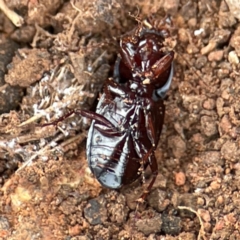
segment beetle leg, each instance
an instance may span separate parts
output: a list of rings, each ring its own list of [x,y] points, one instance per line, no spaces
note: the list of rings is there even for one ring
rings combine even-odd
[[[161,101],[157,103],[152,101],[151,99],[147,99],[146,102],[147,100],[146,104],[148,109],[150,108],[151,110],[144,109],[145,122],[146,132],[147,130],[147,135],[151,143],[154,148],[154,151],[157,146],[162,127],[160,128],[158,127],[159,125],[162,126],[164,117],[165,107]]]
[[[118,83],[110,79],[107,79],[105,86],[106,86],[104,90],[104,93],[105,91],[106,95],[110,95],[111,97],[111,93],[112,93],[123,98],[125,98],[127,94],[128,96],[128,91],[125,90],[127,89],[125,89]]]
[[[161,58],[151,67],[150,72],[149,72],[145,75],[147,79],[143,80],[143,84],[150,84],[157,80],[159,76],[167,71],[171,66],[174,56],[174,52],[172,51],[171,51],[165,55],[165,56]],[[148,76],[149,74],[149,78]]]
[[[110,105],[111,103],[115,104],[113,106],[113,112],[116,112],[116,102],[113,101],[113,96],[111,95],[122,97],[120,98],[124,98],[123,99],[128,97],[130,93],[130,92],[125,89],[118,83],[114,81],[110,78],[111,79],[107,79],[105,85],[104,90],[105,96],[105,100],[104,104]]]
[[[131,48],[133,44],[131,41],[132,41],[132,38],[128,36],[126,36],[120,40],[120,47],[121,49],[120,54],[123,62],[127,67],[129,69],[133,69],[134,67],[135,60],[134,62],[133,57],[132,55],[131,57]]]
[[[175,52],[171,51],[169,53],[164,56],[164,57],[159,60],[152,66],[151,70],[153,71],[155,78],[156,78],[163,73],[168,69],[169,69],[172,63],[174,57],[174,53]]]
[[[151,115],[151,112],[148,112],[148,114],[145,110],[145,116],[146,128],[148,137],[151,142],[153,148],[157,147],[156,146],[156,136],[153,123]]]
[[[153,147],[156,148],[156,137],[153,125],[153,121],[152,120],[151,115],[149,112],[146,116],[147,119],[145,120],[149,120],[147,122],[147,133],[149,138],[151,142]]]
[[[106,84],[105,83],[104,88],[103,90],[105,95],[104,98],[104,105],[108,105],[108,109],[110,109],[107,111],[112,112],[110,111],[116,112],[116,102],[114,102],[112,94],[108,87],[108,84]],[[112,83],[113,82],[112,79],[107,79],[107,81],[105,82],[110,83],[108,82]]]
[[[115,127],[112,123],[103,116],[95,112],[93,112],[86,110],[76,109],[78,110],[73,110],[72,113],[78,114],[89,119],[94,120],[99,123],[102,124],[108,128],[114,129]]]
[[[103,126],[102,124],[98,124],[97,121],[94,125],[94,126],[99,132],[108,137],[118,136],[122,136],[122,132],[119,130],[114,126],[110,128],[107,126]]]
[[[94,120],[99,123],[103,125],[107,128],[112,129],[116,129],[114,125],[108,120],[103,116],[97,113],[86,110],[78,109],[74,110],[73,110],[56,120],[52,122],[41,125],[43,127],[51,125],[53,125],[57,126],[58,123],[65,120],[65,119],[74,114],[77,114],[92,120]]]
[[[112,102],[113,98],[111,93],[108,87],[108,84],[106,84],[105,83],[104,88],[103,90],[106,96],[105,98],[106,100],[104,101],[109,102],[107,101],[111,102],[110,101]],[[107,79],[106,82],[108,83],[112,83],[113,82],[112,79]]]
[[[153,150],[150,152],[152,153],[151,157],[151,161],[149,161],[149,163],[152,173],[152,179],[148,186],[144,191],[140,198],[136,201],[140,201],[140,202],[144,200],[147,196],[149,192],[153,186],[154,183],[157,177],[158,173],[158,166],[156,158]]]

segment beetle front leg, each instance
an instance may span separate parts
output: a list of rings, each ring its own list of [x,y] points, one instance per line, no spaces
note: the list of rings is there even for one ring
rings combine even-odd
[[[175,52],[171,51],[168,53],[163,57],[157,61],[145,75],[146,79],[143,82],[143,84],[150,84],[156,82],[154,81],[158,81],[158,77],[162,74],[164,73],[170,68],[174,58],[174,53]]]
[[[124,101],[132,101],[135,97],[134,93],[132,92],[127,88],[116,82],[111,79],[107,79],[105,85],[104,89],[105,97],[104,104],[107,105],[112,102],[114,103],[114,104],[111,110],[109,105],[108,107],[110,113],[112,110],[114,114],[116,111],[116,101],[112,101],[114,95],[115,98],[116,96],[120,98]],[[110,102],[109,100],[110,98]]]
[[[116,96],[116,95],[120,97],[125,98],[126,94],[126,90],[118,83],[114,81],[110,78],[111,79],[107,79],[105,83],[104,88],[103,90],[105,94],[104,103],[105,104],[109,105],[110,104],[113,102],[114,103],[113,99],[114,99],[113,95]]]
[[[107,82],[106,80],[104,91],[107,96],[111,95],[112,94],[113,94],[120,97],[124,98],[128,96],[131,92],[129,91],[118,83],[114,81],[111,79],[107,79]]]
[[[171,51],[162,58],[155,63],[151,68],[152,72],[153,70],[154,76],[156,78],[166,71],[166,70],[170,68],[173,60],[174,58],[174,53],[175,52]]]

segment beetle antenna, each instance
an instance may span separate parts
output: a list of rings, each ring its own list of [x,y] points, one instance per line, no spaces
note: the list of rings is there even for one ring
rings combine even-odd
[[[135,16],[130,12],[129,11],[129,16],[133,18],[139,23],[143,22],[141,21],[143,20],[139,17],[140,13],[140,10],[138,6],[137,7],[137,14]]]

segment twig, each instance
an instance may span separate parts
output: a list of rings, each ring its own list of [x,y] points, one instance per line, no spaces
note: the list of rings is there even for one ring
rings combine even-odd
[[[196,211],[193,209],[189,207],[183,206],[178,206],[179,209],[183,210],[187,210],[196,214],[199,220],[200,224],[200,226],[201,226],[199,231],[198,238],[196,239],[201,240],[201,236],[204,240],[208,240],[207,239],[205,235],[206,234],[204,229],[204,225],[202,220],[200,216],[197,211]]]
[[[24,19],[19,15],[10,9],[8,7],[3,0],[0,0],[0,8],[5,14],[12,22],[16,27],[21,27],[23,25],[24,21]]]
[[[51,147],[51,146],[52,145],[48,144],[43,148],[41,149],[36,153],[32,156],[20,166],[16,172],[17,173],[24,169],[26,166],[30,165],[35,158],[42,155],[48,151],[53,152],[55,152],[57,149],[58,151],[62,149],[73,142],[78,141],[76,142],[80,143],[85,139],[86,135],[86,133],[84,132],[79,135],[73,137],[69,139],[63,144],[62,144],[59,146],[57,146],[50,150]],[[59,140],[59,136],[56,137],[56,138],[52,140],[54,142]],[[64,137],[62,133],[60,137]]]

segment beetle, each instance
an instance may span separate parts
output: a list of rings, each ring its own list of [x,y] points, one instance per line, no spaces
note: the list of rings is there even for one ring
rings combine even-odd
[[[120,41],[120,53],[116,61],[114,69],[113,78],[107,79],[104,85],[103,92],[96,108],[96,112],[80,109],[73,110],[61,118],[51,123],[44,124],[44,126],[58,123],[73,114],[78,114],[92,120],[87,139],[86,152],[89,166],[92,172],[99,182],[105,187],[113,189],[117,189],[136,180],[141,176],[144,183],[144,170],[149,166],[152,172],[152,178],[148,186],[140,198],[144,200],[151,189],[156,179],[158,172],[158,165],[154,152],[158,144],[164,120],[165,107],[164,104],[164,98],[166,93],[170,87],[173,75],[173,66],[174,52],[166,48],[164,44],[165,39],[170,36],[167,26],[170,18],[165,18],[159,22],[154,21],[150,18],[139,22],[137,27],[123,36]]]

